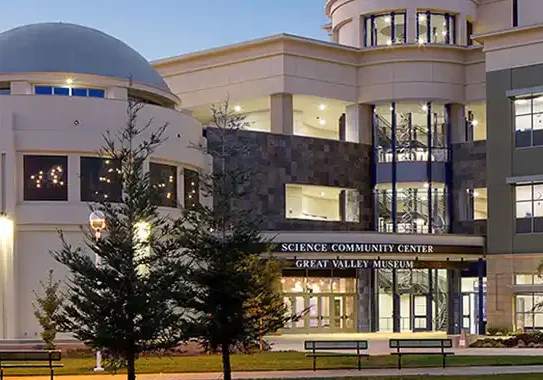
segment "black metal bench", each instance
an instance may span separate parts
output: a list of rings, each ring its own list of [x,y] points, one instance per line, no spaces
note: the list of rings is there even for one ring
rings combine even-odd
[[[367,357],[370,355],[360,352],[368,349],[368,340],[330,340],[322,341],[305,341],[304,345],[306,352],[305,357],[313,357],[313,370],[316,371],[316,361],[317,357],[357,357],[358,361],[358,369],[361,370],[361,357]],[[347,353],[337,352],[341,350],[356,350],[356,353]],[[328,351],[326,352],[318,352],[320,351]],[[336,352],[330,352],[335,350]]]
[[[445,351],[445,349],[452,348],[452,339],[391,339],[389,342],[389,349],[396,349],[396,352],[390,353],[398,356],[398,369],[401,369],[402,363],[402,355],[442,355],[442,365],[444,369],[446,366],[446,357],[455,354],[449,351]],[[402,349],[438,349],[441,351],[414,351],[408,352],[402,351]]]
[[[0,351],[0,380],[4,380],[4,369],[9,368],[48,368],[50,371],[50,379],[54,380],[54,368],[60,368],[64,365],[55,363],[61,360],[61,351],[51,350],[14,350],[12,351]]]

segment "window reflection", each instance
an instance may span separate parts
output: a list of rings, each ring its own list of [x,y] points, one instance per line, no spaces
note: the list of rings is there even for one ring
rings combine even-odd
[[[405,21],[406,17],[405,12],[393,12],[384,14],[374,15],[365,17],[365,47],[376,46],[381,46],[397,44],[402,44],[406,42],[406,26]]]
[[[312,293],[316,294],[323,293],[356,293],[356,279],[352,278],[326,277],[283,277],[281,281],[283,293]]]
[[[168,207],[177,207],[177,166],[154,163],[150,163],[150,176],[151,184],[158,192],[158,205]]]
[[[515,186],[516,208],[516,233],[522,233],[543,232],[543,184],[535,183],[530,183],[528,184],[519,184]]]
[[[52,156],[30,155],[24,155],[24,200],[31,201],[68,201],[67,183],[68,179],[67,166],[67,156]]]
[[[456,17],[447,13],[437,13],[426,11],[426,12],[417,12],[417,41],[421,44],[427,43],[440,44],[456,44]]]
[[[122,186],[120,180],[120,164],[118,160],[107,159],[96,157],[81,157],[80,162],[80,191],[81,201],[88,202],[105,201],[116,202],[120,202],[122,197]]]

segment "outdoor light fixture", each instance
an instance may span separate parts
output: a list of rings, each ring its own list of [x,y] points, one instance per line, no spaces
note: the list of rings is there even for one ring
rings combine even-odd
[[[73,84],[73,79],[71,78],[67,78],[66,81],[67,84],[69,85]]]
[[[477,126],[479,122],[476,120],[474,120],[471,122],[473,126]]]
[[[319,110],[323,111],[327,108],[325,104],[320,104],[319,106]]]
[[[0,217],[0,241],[2,241],[12,237],[13,233],[13,222],[8,218],[7,214],[1,212]]]
[[[241,106],[237,105],[234,107],[234,111],[236,112],[240,112],[242,110]]]

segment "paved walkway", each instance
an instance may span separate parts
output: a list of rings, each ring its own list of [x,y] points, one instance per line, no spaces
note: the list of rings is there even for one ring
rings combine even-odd
[[[420,369],[412,368],[400,370],[392,369],[369,369],[360,371],[356,370],[321,370],[316,372],[310,371],[295,371],[239,372],[234,374],[234,379],[281,379],[320,378],[333,378],[364,376],[372,379],[384,376],[427,376],[431,375],[444,376],[470,376],[479,375],[514,374],[543,373],[543,366],[503,366],[501,367],[458,367],[442,369],[443,368],[432,368]],[[217,380],[222,379],[222,374],[218,373],[202,373],[198,374],[143,374],[137,376],[138,380]],[[126,379],[126,375],[103,375],[58,376],[58,380],[117,380]],[[17,380],[49,380],[49,376],[41,376],[39,377],[16,377]]]

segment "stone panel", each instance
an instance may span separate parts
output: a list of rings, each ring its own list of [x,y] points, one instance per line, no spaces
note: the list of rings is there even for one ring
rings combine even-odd
[[[239,131],[237,138],[245,146],[249,146],[248,153],[240,158],[258,169],[253,185],[240,207],[254,210],[264,219],[262,229],[267,230],[351,230],[356,231],[371,230],[373,226],[373,204],[371,186],[371,146],[362,144],[307,137],[250,131]],[[301,184],[338,187],[359,190],[360,223],[342,222],[329,222],[289,219],[285,219],[285,205],[286,199],[285,184]],[[213,129],[207,129],[208,144],[213,144]]]
[[[451,149],[452,155],[451,159],[452,185],[451,193],[453,198],[453,209],[451,210],[452,228],[453,233],[471,234],[480,235],[486,235],[486,220],[465,220],[466,194],[466,189],[483,188],[487,188],[486,171],[486,141],[476,141],[472,142],[468,142],[453,144]]]

